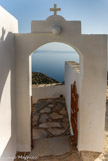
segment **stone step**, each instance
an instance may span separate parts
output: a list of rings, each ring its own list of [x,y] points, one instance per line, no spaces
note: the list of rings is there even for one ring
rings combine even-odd
[[[62,155],[66,153],[69,153],[71,151],[70,146],[70,137],[68,136],[63,136],[61,137],[48,138],[42,139],[38,139],[34,140],[34,149],[30,152],[29,156],[35,156],[39,157],[50,156],[57,156]],[[77,151],[76,148],[77,147],[74,147],[76,149],[73,149]]]

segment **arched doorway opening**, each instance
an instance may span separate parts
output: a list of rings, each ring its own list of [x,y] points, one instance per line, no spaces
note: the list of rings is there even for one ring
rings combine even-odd
[[[79,56],[75,50],[71,47],[70,46],[63,43],[62,43],[52,42],[54,43],[49,43],[42,46],[35,51],[32,55],[32,72],[39,72],[45,74],[49,74],[47,75],[55,79],[59,82],[63,82],[64,80],[64,71],[65,61],[74,61],[78,63],[79,63]],[[40,83],[41,84],[42,84],[41,80]],[[34,83],[35,85],[35,82]]]
[[[76,79],[76,75],[78,75],[74,73],[77,71],[75,67],[79,67],[79,71],[81,70],[82,58],[72,47],[63,43],[53,42],[44,45],[37,49],[32,55],[32,69],[32,85],[33,107],[33,111],[32,127],[33,125],[32,134],[32,141],[37,139],[48,138],[56,137],[58,136],[73,135],[73,132],[71,122],[71,108],[70,104],[71,100],[70,98],[71,94],[71,86]],[[65,110],[61,108],[55,111],[55,107],[54,105],[55,103],[57,109],[57,105],[56,101],[61,101],[61,99],[62,98],[58,99],[59,97],[63,97],[62,104],[64,101],[66,97],[66,103],[63,104],[65,104],[66,112]],[[79,95],[80,95],[81,85],[80,81],[81,77],[79,76],[77,84],[78,88]],[[45,77],[43,81],[43,78],[41,78],[46,76],[47,78],[51,78],[51,80],[47,81]],[[71,74],[73,73],[75,74],[71,76],[74,78],[69,78],[69,74]],[[60,113],[60,111],[64,111],[64,115]],[[50,102],[48,106],[47,100],[49,102],[48,98]],[[42,102],[44,102],[45,106],[42,105]],[[34,73],[36,74],[34,79]],[[52,80],[56,80],[53,83]],[[65,126],[64,128],[63,126],[63,122]],[[77,74],[80,75],[80,72]],[[53,124],[56,122],[56,125]],[[66,122],[64,121],[62,120],[66,120]],[[66,117],[64,116],[67,115]]]

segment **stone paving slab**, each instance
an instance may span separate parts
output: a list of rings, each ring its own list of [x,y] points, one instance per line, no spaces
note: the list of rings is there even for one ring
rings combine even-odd
[[[62,156],[58,157],[47,158],[37,159],[37,161],[81,161],[79,156],[78,153],[73,153],[66,156]]]
[[[84,151],[80,152],[81,154],[82,161],[94,161],[99,157],[100,153],[87,151]]]
[[[70,152],[71,149],[70,148],[69,137],[65,136],[66,137],[60,137],[50,138],[42,139],[38,139],[34,141],[34,148],[29,155],[34,156],[40,157],[47,156],[55,156],[62,155],[66,153]]]
[[[73,153],[72,153],[65,155],[59,156],[53,157],[55,156],[49,157],[44,157],[35,159],[31,159],[29,158],[28,154],[25,154],[23,159],[17,159],[13,161],[82,161],[80,158],[79,153],[75,152]],[[27,158],[28,158],[30,159],[26,159]]]
[[[63,136],[70,135],[70,126],[69,122],[68,115],[66,107],[65,98],[64,98],[58,97],[60,98],[54,98],[42,99],[38,100],[36,104],[33,105],[34,112],[33,119],[33,135],[35,139],[40,137],[41,138],[49,138],[59,136]]]
[[[36,139],[47,138],[47,134],[48,135],[46,131],[42,129],[34,129],[33,132],[34,139]]]
[[[48,144],[45,143],[46,145],[41,147],[37,147],[42,149],[38,150],[40,149],[37,150],[41,153],[42,153],[41,150],[43,151],[47,150],[48,156],[44,156],[38,157],[37,156],[35,152],[36,152],[36,149],[30,153],[31,152],[18,152],[17,155],[17,159],[13,160],[16,161],[83,161],[80,158],[80,154],[77,149],[74,143],[73,137],[63,136],[68,138],[58,137],[56,139],[52,138],[50,139],[53,140],[50,145],[51,147],[49,148],[55,148],[54,152],[53,154],[55,153],[55,155],[51,155],[49,157],[49,153],[48,149],[47,149],[49,147]],[[68,144],[67,150],[66,151],[66,146],[67,142]],[[56,153],[61,154],[63,155],[56,155]],[[36,140],[36,145],[38,145],[37,142]],[[60,142],[61,145],[59,145],[59,140]],[[48,138],[45,140],[49,140]],[[47,146],[47,148],[45,147]],[[50,153],[52,154],[52,152]]]

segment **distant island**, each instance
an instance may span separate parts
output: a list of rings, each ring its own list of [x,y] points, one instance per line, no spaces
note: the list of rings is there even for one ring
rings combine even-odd
[[[56,80],[50,77],[46,74],[41,73],[37,72],[32,72],[32,82],[33,86],[35,84],[46,84],[57,83],[61,83]]]

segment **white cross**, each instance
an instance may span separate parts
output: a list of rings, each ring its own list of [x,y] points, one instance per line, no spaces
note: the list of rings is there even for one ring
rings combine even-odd
[[[55,16],[56,14],[57,16],[57,11],[61,11],[61,8],[57,8],[57,6],[58,5],[54,4],[54,8],[50,8],[50,11],[53,11]]]

